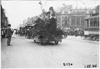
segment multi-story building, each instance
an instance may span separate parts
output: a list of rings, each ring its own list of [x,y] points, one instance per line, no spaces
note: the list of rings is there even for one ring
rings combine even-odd
[[[62,10],[61,10],[57,16],[59,24],[58,22],[58,24],[63,27],[67,28],[76,29],[84,29],[85,25],[85,17],[89,15],[91,13],[95,13],[95,9],[74,9],[70,7],[70,8],[67,7],[66,9],[66,7]]]
[[[5,31],[7,27],[8,23],[8,19],[5,13],[5,11],[3,7],[2,6],[1,4],[1,27],[0,25],[1,29],[1,37],[5,37],[6,32]]]
[[[85,25],[85,20],[86,16],[87,16],[91,13],[95,13],[95,10],[93,9],[74,9],[70,10],[70,13],[68,13],[68,11],[64,13],[65,15],[62,15],[65,17],[64,21],[65,22],[61,24],[65,24],[62,26],[69,27],[72,29],[78,29],[76,28],[80,29],[84,29]],[[66,14],[68,16],[65,16]],[[68,20],[69,17],[69,22]],[[67,20],[67,21],[66,22],[66,20]]]
[[[1,27],[7,27],[8,21],[8,19],[5,13],[5,11],[1,5]]]

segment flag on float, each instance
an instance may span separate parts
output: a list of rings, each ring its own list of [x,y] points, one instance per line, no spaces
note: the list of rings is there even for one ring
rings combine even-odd
[[[43,2],[39,1],[39,4],[42,5],[42,3]]]

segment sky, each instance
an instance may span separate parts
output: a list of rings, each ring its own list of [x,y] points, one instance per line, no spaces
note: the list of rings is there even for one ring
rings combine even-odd
[[[23,20],[27,19],[29,16],[30,18],[38,15],[41,14],[42,11],[41,10],[40,3],[39,5],[39,0],[38,1],[34,0],[36,1],[28,0],[20,0],[22,1],[16,0],[2,0],[1,3],[4,9],[5,9],[6,15],[8,18],[9,22],[12,26],[12,28],[18,28],[20,24],[23,24]],[[77,8],[86,8],[84,7],[92,8],[98,5],[99,3],[99,1],[97,0],[87,0],[89,1],[85,0],[75,0],[77,1],[73,0],[75,1],[71,0],[65,0],[67,1],[63,0],[64,1],[60,0],[54,0],[56,1],[48,0],[50,1],[44,0],[46,1],[42,0],[41,2],[42,2],[43,7],[47,12],[50,6],[53,6],[55,10],[56,9],[58,8],[56,7],[60,7],[64,5],[62,4],[71,5],[73,6],[73,8],[79,7]]]

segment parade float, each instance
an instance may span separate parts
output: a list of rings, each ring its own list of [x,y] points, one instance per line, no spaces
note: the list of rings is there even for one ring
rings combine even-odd
[[[57,28],[57,21],[54,10],[53,11],[53,7],[50,7],[49,10],[49,12],[43,12],[43,18],[39,17],[38,17],[34,23],[34,27],[30,30],[32,31],[32,36],[34,40],[34,42],[37,42],[41,44],[51,42],[55,42],[55,44],[57,44],[62,41],[63,37],[63,35],[66,35],[62,29],[61,28]]]

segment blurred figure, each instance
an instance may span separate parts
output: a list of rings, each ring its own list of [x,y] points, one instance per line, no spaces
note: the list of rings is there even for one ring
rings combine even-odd
[[[44,15],[47,15],[45,16],[47,21],[48,20],[50,19],[50,12],[48,12]]]
[[[7,41],[7,45],[10,46],[12,45],[10,45],[11,39],[13,32],[11,29],[11,24],[8,24],[7,31],[6,29],[7,35],[6,33]]]
[[[78,31],[76,30],[74,32],[74,34],[77,38],[78,35]]]
[[[81,37],[85,36],[84,35],[84,31],[82,30],[80,34]]]
[[[53,8],[54,7],[50,7],[49,9],[50,15],[50,19],[53,18],[55,18],[55,12]]]
[[[13,33],[12,37],[16,37],[16,30],[13,30]]]

